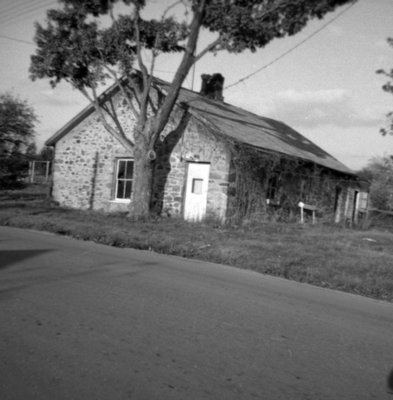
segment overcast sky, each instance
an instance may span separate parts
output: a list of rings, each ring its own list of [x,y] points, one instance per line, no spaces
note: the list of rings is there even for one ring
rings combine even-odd
[[[379,68],[393,69],[393,49],[387,45],[386,39],[393,36],[393,0],[360,0],[347,10],[347,6],[341,7],[320,21],[312,22],[305,30],[293,37],[274,41],[254,54],[248,52],[237,56],[219,52],[218,56],[209,55],[200,61],[196,67],[194,83],[190,74],[184,86],[200,91],[200,74],[220,72],[225,76],[225,86],[229,86],[257,70],[262,69],[250,78],[224,90],[225,101],[264,116],[278,119],[288,124],[351,168],[360,169],[373,157],[393,154],[393,137],[382,137],[378,130],[386,124],[385,114],[393,109],[393,96],[382,91],[381,87],[387,80],[374,72]],[[29,101],[38,113],[41,122],[37,128],[39,146],[87,104],[85,100],[78,92],[63,84],[52,91],[47,80],[32,82],[29,78],[28,69],[31,55],[35,48],[33,41],[35,21],[44,21],[46,9],[56,6],[56,0],[0,0],[0,92],[10,91]],[[176,66],[176,57],[160,56],[156,75],[167,80],[171,79]],[[155,0],[146,12],[159,15],[168,0]],[[201,39],[200,48],[210,40],[206,33]]]

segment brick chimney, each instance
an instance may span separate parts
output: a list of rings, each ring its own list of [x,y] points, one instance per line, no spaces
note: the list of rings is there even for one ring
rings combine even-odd
[[[220,73],[216,73],[212,75],[206,74],[201,74],[202,83],[201,90],[201,94],[208,98],[220,101],[224,101],[223,92],[224,78]]]

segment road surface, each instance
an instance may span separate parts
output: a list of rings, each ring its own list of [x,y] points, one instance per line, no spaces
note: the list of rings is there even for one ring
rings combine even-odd
[[[393,364],[393,304],[270,277],[233,268],[128,249],[118,249],[43,233],[0,227],[0,400],[41,400],[194,399],[338,400],[393,399],[386,391],[386,377]]]

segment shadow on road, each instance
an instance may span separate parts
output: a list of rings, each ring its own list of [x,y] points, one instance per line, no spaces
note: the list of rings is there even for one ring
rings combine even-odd
[[[392,368],[388,376],[387,381],[387,390],[389,394],[393,394],[393,368]]]
[[[26,259],[32,258],[45,253],[52,251],[53,250],[49,250],[42,249],[40,250],[0,250],[0,270],[9,267],[13,264],[22,261]]]

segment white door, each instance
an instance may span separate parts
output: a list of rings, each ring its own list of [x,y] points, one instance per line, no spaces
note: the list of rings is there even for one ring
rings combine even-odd
[[[186,188],[184,212],[184,219],[191,221],[200,221],[204,217],[206,213],[207,197],[209,176],[210,164],[196,163],[188,163],[188,168]]]

